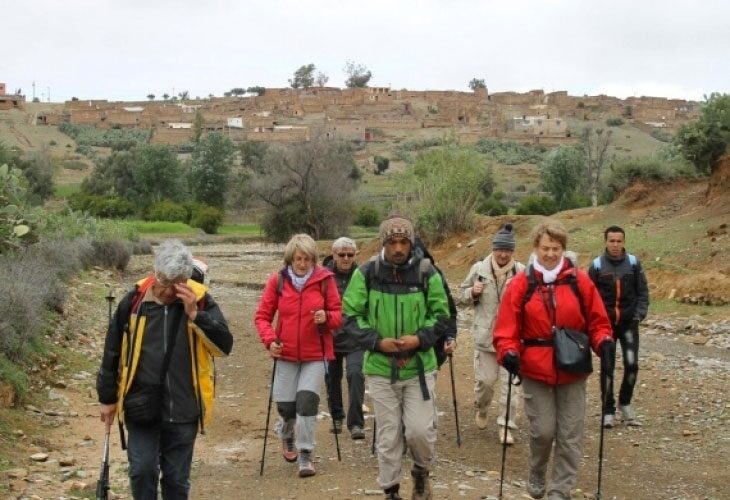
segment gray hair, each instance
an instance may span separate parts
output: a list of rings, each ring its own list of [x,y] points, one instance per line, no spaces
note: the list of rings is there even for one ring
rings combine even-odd
[[[159,246],[155,254],[154,267],[155,272],[170,280],[181,278],[190,279],[193,269],[193,258],[190,250],[186,247],[178,239],[169,239],[163,241]]]
[[[356,251],[357,247],[355,241],[347,237],[341,237],[333,242],[332,247],[332,253],[336,253],[346,248],[351,248]]]

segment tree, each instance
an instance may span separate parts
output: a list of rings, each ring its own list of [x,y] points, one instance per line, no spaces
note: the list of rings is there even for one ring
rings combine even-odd
[[[109,156],[97,163],[95,168],[88,177],[83,180],[81,186],[81,192],[89,195],[110,196],[116,196],[133,199],[137,197],[137,190],[134,175],[134,171],[138,156],[138,149],[127,151],[115,151]]]
[[[352,218],[351,197],[356,182],[349,176],[355,163],[351,146],[345,142],[316,140],[287,146],[269,146],[260,165],[261,170],[253,173],[251,188],[253,195],[264,201],[268,208],[262,224],[265,233],[276,241],[286,241],[294,233],[305,232],[317,239],[331,237],[346,232]]]
[[[585,159],[585,189],[586,195],[590,198],[592,206],[597,206],[600,187],[601,176],[605,166],[610,161],[609,149],[611,142],[612,130],[605,131],[600,128],[587,127],[581,132],[580,139],[580,143]]]
[[[478,89],[486,89],[485,79],[480,79],[474,78],[468,83],[469,87],[472,91],[476,91]]]
[[[329,80],[329,76],[328,76],[324,73],[320,71],[316,74],[315,82],[318,87],[323,87],[327,84]]]
[[[316,68],[314,64],[311,63],[307,65],[303,65],[298,69],[294,73],[294,78],[288,80],[291,87],[295,89],[302,88],[307,88],[313,86],[314,82],[314,72]]]
[[[147,95],[148,100],[153,101],[154,101],[155,97],[155,94],[151,93]]]
[[[483,198],[482,183],[489,170],[480,155],[472,149],[455,145],[450,145],[422,152],[409,168],[406,176],[401,179],[397,189],[402,196],[397,205],[401,212],[413,214],[417,226],[434,241],[439,241],[451,233],[470,229],[475,209]]]
[[[202,135],[205,124],[204,119],[200,110],[197,110],[194,117],[193,126],[193,140],[196,144],[199,142]]]
[[[170,97],[168,93],[164,93],[162,96],[165,101],[167,101],[169,98]]]
[[[177,201],[181,200],[184,194],[183,183],[183,173],[176,154],[165,144],[148,144],[140,147],[133,173],[137,197],[136,201],[140,207],[145,208],[156,202],[166,199]]]
[[[543,188],[551,194],[559,210],[569,209],[579,189],[585,166],[585,158],[581,150],[570,146],[562,145],[550,152],[540,165],[540,172]]]
[[[264,95],[265,91],[265,87],[259,86],[253,86],[247,88],[247,92],[251,93],[255,93],[259,96],[260,96]]]
[[[345,65],[344,71],[348,77],[346,80],[345,85],[349,88],[366,87],[372,77],[372,73],[368,70],[366,66],[352,61],[348,60]]]
[[[28,201],[34,205],[40,205],[52,196],[54,189],[53,177],[55,166],[52,158],[48,149],[44,149],[30,154],[25,158],[16,160],[15,164],[23,173],[28,182]]]
[[[246,93],[246,90],[243,88],[241,87],[231,88],[230,93],[233,95],[238,96],[242,95]]]
[[[191,169],[188,177],[190,190],[195,201],[201,203],[218,208],[223,208],[227,191],[230,185],[229,180],[235,149],[230,140],[225,136],[219,133],[213,133],[198,142],[192,154],[192,160]]]
[[[375,175],[379,175],[385,172],[389,168],[389,164],[390,160],[386,157],[381,156],[377,154],[374,158],[374,162],[376,166]]]
[[[698,121],[681,126],[673,142],[678,145],[686,159],[693,163],[698,171],[704,174],[710,173],[715,162],[727,150],[730,143],[730,94],[712,93],[703,103]]]
[[[185,90],[178,93],[178,96],[180,100],[188,100],[189,98],[189,91]]]
[[[231,97],[232,95],[233,94],[229,91],[227,91],[223,93],[224,97]]]

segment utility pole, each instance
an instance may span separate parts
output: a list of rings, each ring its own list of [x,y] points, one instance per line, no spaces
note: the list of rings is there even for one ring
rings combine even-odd
[[[47,87],[47,92],[48,102],[50,103],[51,100],[50,95],[50,87]]]
[[[35,93],[35,89],[36,85],[34,80],[32,84],[33,91],[32,100],[35,101],[36,94]]]

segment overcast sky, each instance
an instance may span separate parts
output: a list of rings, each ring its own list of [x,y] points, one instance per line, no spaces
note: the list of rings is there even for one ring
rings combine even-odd
[[[310,62],[330,77],[329,85],[344,86],[343,68],[347,59],[366,65],[373,73],[371,85],[397,88],[466,90],[471,77],[484,78],[490,91],[566,90],[572,95],[603,93],[616,96],[649,95],[698,99],[712,91],[730,92],[730,2],[723,0],[622,0],[369,0],[1,0],[0,5],[0,79],[12,93],[17,87],[32,98],[32,81],[36,81],[36,97],[60,101],[76,97],[116,100],[143,100],[149,92],[159,96],[188,90],[191,97],[221,94],[234,87],[284,87],[296,68]]]

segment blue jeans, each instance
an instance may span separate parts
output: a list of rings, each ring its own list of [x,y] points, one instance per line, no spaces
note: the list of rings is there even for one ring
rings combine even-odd
[[[158,482],[162,487],[162,498],[166,500],[186,500],[191,486],[189,481],[193,452],[198,426],[197,422],[183,424],[163,422],[159,424],[146,426],[136,425],[130,422],[127,426],[128,430],[128,453],[130,485],[134,500],[157,500]]]

